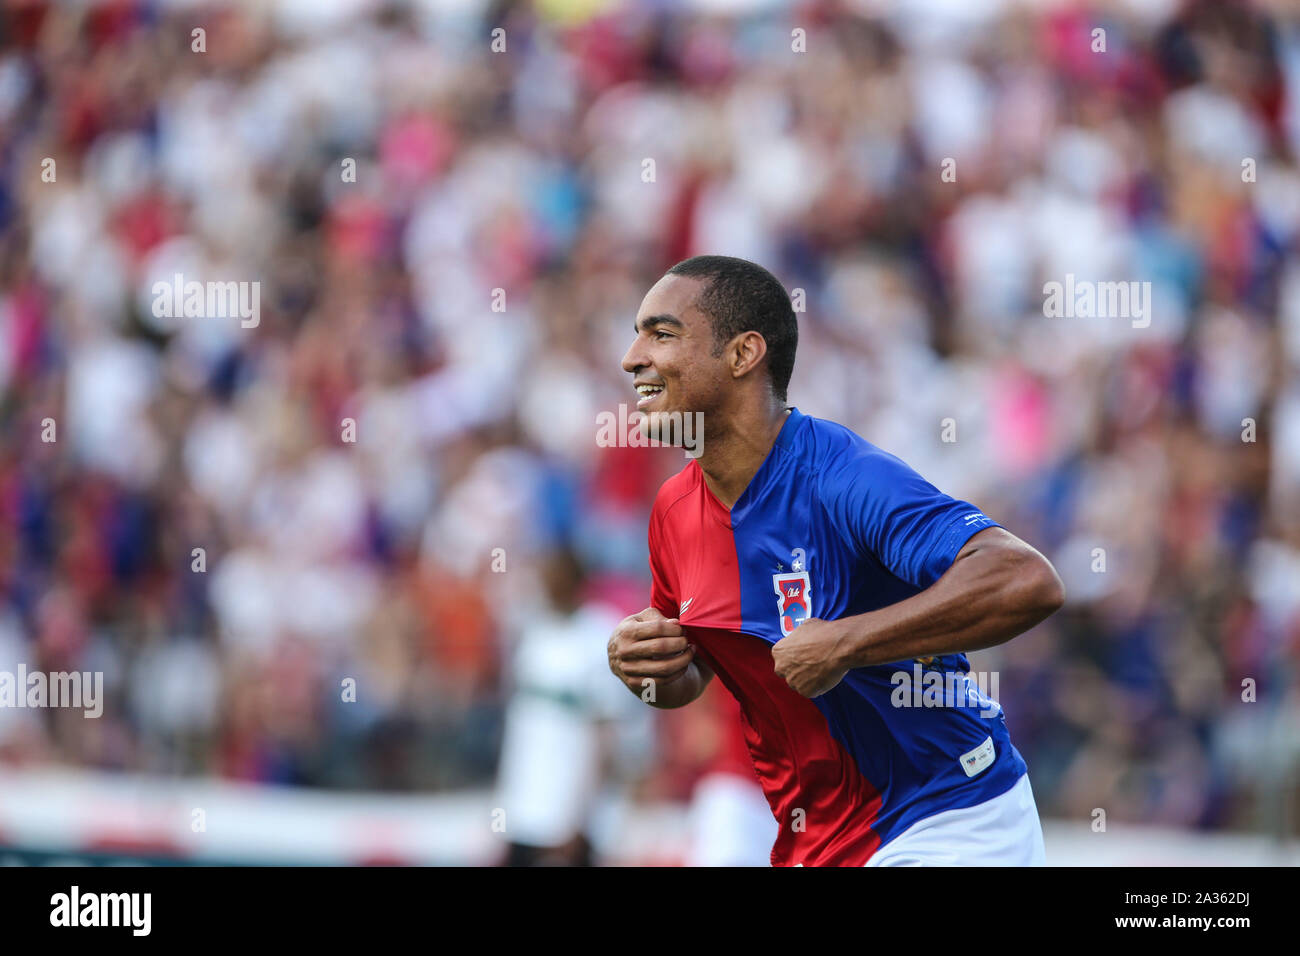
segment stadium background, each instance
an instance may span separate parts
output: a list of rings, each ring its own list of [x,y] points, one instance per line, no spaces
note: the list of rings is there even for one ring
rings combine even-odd
[[[592,614],[634,612],[647,603],[646,518],[657,484],[683,464],[679,450],[598,447],[595,416],[635,401],[619,363],[640,297],[669,264],[701,251],[751,257],[807,296],[790,402],[854,428],[1043,550],[1066,580],[1068,607],[1029,634],[971,658],[974,670],[996,671],[1013,739],[1029,764],[1053,862],[1295,862],[1300,778],[1300,274],[1295,253],[1300,217],[1300,13],[1288,2],[916,0],[485,3],[481,0],[11,3],[0,14],[0,665],[104,673],[104,716],[0,708],[0,859],[486,863],[505,858],[498,765],[510,709],[533,681],[579,716],[570,729],[601,752],[581,810],[599,862],[684,862],[695,838],[687,808],[700,780],[728,762],[726,701],[651,714],[575,646],[527,650],[569,551],[582,559],[581,600]],[[261,282],[261,322],[154,318],[151,288],[174,275]],[[1067,275],[1153,283],[1153,321],[1044,317],[1042,285]]]

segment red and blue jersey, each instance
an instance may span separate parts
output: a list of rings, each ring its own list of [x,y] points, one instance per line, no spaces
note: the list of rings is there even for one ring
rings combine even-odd
[[[680,621],[687,639],[740,704],[746,741],[761,785],[780,826],[771,857],[773,865],[861,865],[882,845],[919,820],[945,810],[972,806],[1006,792],[1028,768],[1011,743],[1002,709],[976,689],[963,653],[850,670],[833,690],[810,700],[793,691],[775,672],[770,647],[809,617],[834,620],[885,607],[918,593],[940,579],[972,534],[997,524],[969,503],[944,495],[903,462],[838,424],[804,415],[792,409],[764,463],[730,511],[709,490],[695,460],[661,486],[648,525],[653,607]],[[932,694],[927,700],[940,706],[911,706],[919,697],[903,684],[933,671],[964,700]]]

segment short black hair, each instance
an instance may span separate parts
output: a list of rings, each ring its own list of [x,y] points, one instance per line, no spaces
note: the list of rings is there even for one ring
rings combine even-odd
[[[706,283],[694,304],[712,319],[716,357],[729,340],[746,331],[757,331],[766,341],[768,370],[775,396],[784,403],[795,360],[798,338],[797,322],[789,294],[779,280],[763,267],[745,259],[716,255],[701,255],[686,259],[670,268],[667,274],[704,279]]]

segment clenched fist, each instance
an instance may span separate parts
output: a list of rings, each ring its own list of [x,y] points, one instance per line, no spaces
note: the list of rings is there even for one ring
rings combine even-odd
[[[683,676],[694,656],[694,648],[687,643],[677,619],[666,619],[658,609],[648,608],[624,619],[614,631],[607,646],[610,670],[629,686],[638,685],[643,678],[649,677],[665,684]]]
[[[646,679],[653,681],[654,693],[642,699],[656,707],[669,708],[682,706],[697,698],[712,677],[712,671],[701,661],[695,660],[695,648],[687,642],[678,620],[667,618],[655,608],[648,608],[623,620],[613,632],[607,647],[610,670],[632,691],[640,696],[648,685]],[[671,686],[671,691],[664,693],[661,689]]]
[[[836,623],[814,618],[810,618],[799,625],[791,634],[780,639],[772,648],[775,671],[796,692],[807,698],[819,696],[835,687],[849,670],[836,662],[842,633]]]

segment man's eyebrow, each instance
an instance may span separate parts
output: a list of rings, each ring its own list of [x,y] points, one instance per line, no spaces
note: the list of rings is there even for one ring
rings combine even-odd
[[[684,329],[684,323],[675,317],[669,314],[661,314],[659,315],[649,316],[639,322],[641,323],[634,322],[634,332],[646,330],[655,325],[667,325],[680,329]]]

